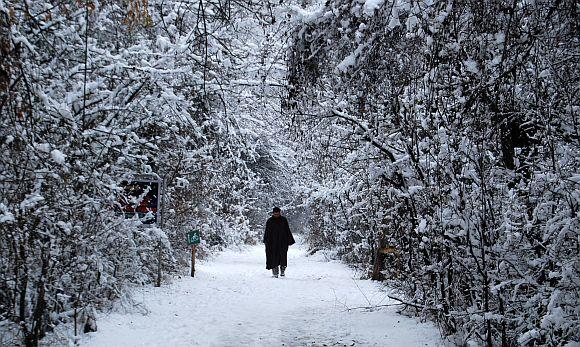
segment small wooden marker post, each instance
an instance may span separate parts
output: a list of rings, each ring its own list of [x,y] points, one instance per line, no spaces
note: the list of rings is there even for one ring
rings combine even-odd
[[[200,243],[200,235],[199,230],[194,230],[187,233],[187,239],[188,245],[191,245],[191,258],[192,256],[191,263],[191,277],[194,277],[195,273],[195,263],[196,245]]]
[[[195,260],[196,246],[197,245],[193,244],[191,250],[191,277],[194,277],[195,275]]]

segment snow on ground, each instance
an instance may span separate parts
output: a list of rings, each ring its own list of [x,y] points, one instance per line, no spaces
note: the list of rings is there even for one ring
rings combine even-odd
[[[89,334],[80,343],[84,346],[311,346],[439,346],[443,343],[435,326],[396,314],[394,307],[377,310],[346,310],[350,308],[389,303],[386,292],[376,282],[354,279],[352,271],[339,262],[325,260],[322,255],[306,256],[305,246],[296,244],[289,251],[289,265],[286,278],[273,278],[266,269],[263,245],[250,247],[241,252],[232,250],[223,252],[214,259],[196,264],[196,278],[185,276],[161,288],[150,287],[138,290],[134,298],[148,309],[148,314],[133,313],[129,314],[116,313],[100,316],[98,322],[98,332]]]

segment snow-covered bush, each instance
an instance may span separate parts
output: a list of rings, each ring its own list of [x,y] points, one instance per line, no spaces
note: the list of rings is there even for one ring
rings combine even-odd
[[[468,342],[491,345],[539,344],[560,345],[579,340],[579,198],[578,171],[580,158],[577,137],[578,112],[577,81],[579,73],[574,53],[578,48],[576,17],[577,5],[572,1],[549,2],[467,1],[365,1],[335,0],[308,11],[295,9],[298,24],[289,58],[290,67],[288,108],[295,120],[302,162],[311,169],[307,202],[313,213],[310,239],[313,247],[327,247],[339,250],[348,261],[371,265],[380,260],[378,249],[395,248],[400,256],[400,267],[392,256],[382,273],[406,293],[408,300],[436,319],[446,333]]]
[[[266,36],[266,30],[248,31],[248,27],[268,19],[269,2],[174,1],[170,0],[84,1],[0,0],[0,244],[0,327],[20,326],[20,336],[27,345],[34,345],[57,325],[77,321],[81,332],[87,320],[92,327],[92,311],[125,294],[126,285],[151,283],[156,278],[159,247],[162,253],[163,271],[177,269],[181,249],[186,249],[185,234],[190,228],[202,228],[205,251],[228,244],[252,241],[259,236],[250,226],[247,211],[258,208],[255,202],[265,177],[250,165],[273,155],[268,151],[259,154],[255,145],[270,127],[250,130],[257,120],[252,118],[253,104],[276,92],[277,88],[261,92],[231,81],[247,78],[243,63],[263,59],[262,67],[253,72],[266,76],[274,64],[247,45]],[[162,223],[159,228],[145,228],[137,221],[124,219],[116,213],[123,181],[146,174],[163,179]],[[260,203],[270,203],[266,195]]]

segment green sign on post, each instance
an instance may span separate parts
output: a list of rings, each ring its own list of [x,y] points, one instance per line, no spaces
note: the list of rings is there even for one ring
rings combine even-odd
[[[200,242],[200,235],[199,230],[192,230],[194,231],[189,231],[187,234],[187,239],[188,245],[192,245],[199,244]]]

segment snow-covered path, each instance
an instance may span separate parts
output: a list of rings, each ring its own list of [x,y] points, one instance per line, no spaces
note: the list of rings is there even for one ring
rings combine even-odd
[[[211,260],[196,264],[196,278],[186,276],[160,288],[149,287],[135,292],[135,298],[147,308],[148,314],[113,314],[99,317],[97,333],[92,333],[81,341],[81,345],[90,346],[401,346],[437,346],[442,343],[437,330],[432,324],[424,324],[396,313],[393,307],[370,312],[362,310],[346,310],[348,308],[389,303],[386,293],[374,282],[353,279],[351,270],[339,262],[327,262],[322,255],[307,257],[304,246],[294,245],[289,250],[289,265],[286,278],[275,279],[265,270],[263,246],[248,247],[244,252],[226,251]]]

